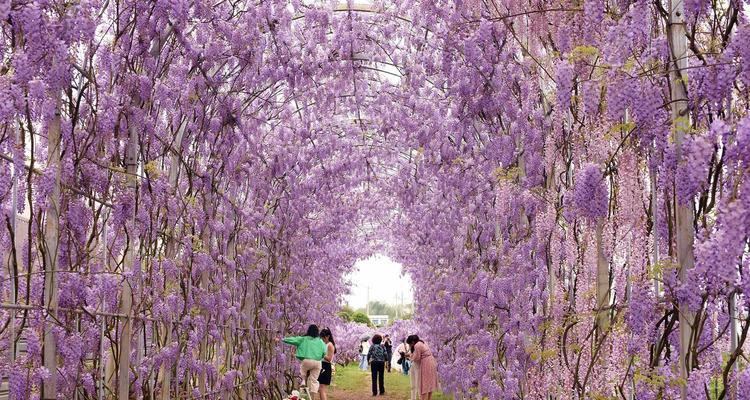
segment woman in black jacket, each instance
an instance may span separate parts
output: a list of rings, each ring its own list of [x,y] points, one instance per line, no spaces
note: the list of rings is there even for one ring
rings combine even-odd
[[[381,344],[383,339],[381,335],[377,334],[372,337],[373,344],[368,351],[367,359],[370,364],[372,376],[372,388],[373,396],[378,396],[378,388],[380,396],[385,394],[384,381],[384,376],[386,356],[386,348]]]

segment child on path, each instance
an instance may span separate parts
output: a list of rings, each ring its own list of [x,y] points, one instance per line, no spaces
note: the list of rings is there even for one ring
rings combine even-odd
[[[382,335],[375,334],[372,339],[373,343],[368,352],[367,357],[371,367],[372,379],[372,388],[373,396],[378,396],[378,388],[380,396],[385,394],[384,381],[384,377],[386,357],[387,356],[385,347],[381,344],[383,339]]]
[[[305,336],[296,336],[284,338],[283,342],[291,345],[296,346],[296,358],[301,361],[300,370],[300,374],[313,398],[314,394],[318,393],[319,385],[318,380],[322,367],[321,361],[327,353],[327,346],[319,336],[319,328],[313,324],[308,327],[307,332]]]

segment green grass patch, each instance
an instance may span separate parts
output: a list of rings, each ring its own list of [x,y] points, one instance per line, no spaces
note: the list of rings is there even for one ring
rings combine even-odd
[[[366,372],[358,370],[358,365],[353,363],[345,366],[337,365],[330,393],[329,400],[360,400],[371,396],[371,376],[369,370]],[[378,399],[391,400],[402,400],[410,398],[410,383],[409,376],[406,376],[394,370],[392,373],[385,372],[385,384],[386,396],[379,396]],[[452,396],[445,395],[441,393],[433,393],[432,400],[453,400]]]

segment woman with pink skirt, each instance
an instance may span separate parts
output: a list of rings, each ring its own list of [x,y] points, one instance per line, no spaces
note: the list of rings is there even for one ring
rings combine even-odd
[[[421,397],[421,400],[431,400],[432,392],[438,390],[437,364],[435,358],[427,345],[416,335],[412,335],[407,338],[407,343],[411,349],[411,360],[413,364],[419,372],[415,378],[418,382],[418,393]]]

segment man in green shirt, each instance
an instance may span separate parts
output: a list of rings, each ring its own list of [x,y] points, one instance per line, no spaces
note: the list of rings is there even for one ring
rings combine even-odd
[[[321,361],[326,354],[327,349],[325,343],[319,338],[319,328],[313,324],[308,327],[307,332],[305,336],[296,336],[284,338],[282,342],[292,345],[296,347],[296,358],[301,361],[300,370],[300,374],[312,396],[318,392],[319,385],[318,378],[322,368]]]

